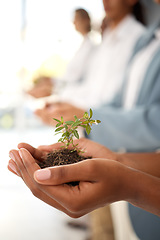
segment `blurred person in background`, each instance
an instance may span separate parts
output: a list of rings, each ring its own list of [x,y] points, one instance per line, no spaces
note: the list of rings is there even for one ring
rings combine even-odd
[[[95,118],[100,119],[102,122],[100,126],[92,131],[90,138],[95,141],[105,145],[115,151],[124,150],[128,152],[152,152],[159,148],[160,144],[160,96],[159,92],[160,86],[160,51],[159,30],[160,20],[148,30],[137,42],[134,48],[125,73],[124,82],[121,89],[116,96],[111,102],[93,109]],[[151,240],[149,239],[156,240],[160,239],[160,220],[159,218],[140,209],[129,205],[129,213],[135,231],[140,239]],[[41,115],[41,111],[36,113],[42,118],[45,123],[49,124],[53,123],[51,119],[54,115],[55,119],[63,116],[65,121],[67,120],[71,120],[74,115],[80,118],[85,110],[86,109],[65,103],[53,105],[51,112],[45,112],[44,116]],[[109,1],[104,0],[105,10],[110,9]],[[109,94],[106,88],[105,95]]]
[[[105,16],[102,21],[100,28],[101,34],[103,39],[103,35],[106,29],[109,24],[109,22],[107,18],[107,16]]]
[[[105,31],[103,31],[103,39],[101,44],[95,49],[91,55],[90,60],[85,75],[81,77],[81,81],[71,85],[65,88],[61,92],[59,97],[60,101],[60,104],[51,103],[46,105],[45,107],[36,111],[36,114],[47,124],[52,124],[51,119],[55,109],[57,110],[58,106],[61,109],[66,107],[66,111],[68,111],[65,102],[71,103],[78,107],[82,108],[97,107],[111,100],[117,92],[121,86],[124,72],[130,55],[132,51],[134,45],[139,36],[146,30],[140,21],[144,18],[139,16],[139,12],[143,13],[142,8],[139,2],[137,1],[132,2],[123,0],[116,0],[110,2],[110,7],[106,7],[106,3],[109,1],[104,1],[104,6],[108,23]],[[138,17],[139,21],[135,19]],[[133,9],[137,9],[136,11]]]
[[[132,1],[116,0],[114,1],[103,1],[104,7],[106,13],[107,25],[105,30],[103,30],[103,38],[102,42],[98,48],[94,51],[90,60],[87,71],[82,80],[80,84],[74,85],[69,88],[65,89],[60,96],[60,101],[66,101],[75,105],[82,108],[97,107],[111,100],[117,92],[121,86],[125,69],[134,45],[139,36],[143,33],[145,28],[143,24],[144,20],[142,7],[138,1]]]
[[[74,16],[73,23],[77,32],[78,32],[82,35],[83,39],[81,45],[75,55],[69,63],[63,77],[56,79],[52,79],[48,77],[42,76],[34,80],[34,86],[28,92],[28,94],[36,98],[44,97],[49,96],[53,93],[53,94],[58,91],[66,85],[68,85],[72,84],[76,81],[79,81],[85,70],[91,53],[93,50],[96,44],[96,42],[93,38],[91,28],[91,20],[89,14],[85,9],[79,8],[74,11]]]

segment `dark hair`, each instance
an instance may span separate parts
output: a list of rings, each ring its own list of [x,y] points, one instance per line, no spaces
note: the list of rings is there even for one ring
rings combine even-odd
[[[146,23],[144,13],[144,7],[139,1],[133,6],[132,13],[138,21],[145,25],[146,25]]]
[[[80,18],[88,20],[88,24],[87,31],[90,31],[91,29],[91,20],[89,14],[85,9],[81,8],[77,8],[76,10],[75,8],[75,13],[77,13],[82,17]]]

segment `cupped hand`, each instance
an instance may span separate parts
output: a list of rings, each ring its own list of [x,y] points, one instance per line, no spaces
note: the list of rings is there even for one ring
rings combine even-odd
[[[121,193],[121,176],[123,171],[123,165],[117,162],[112,160],[100,159],[91,159],[87,160],[74,164],[43,169],[40,169],[38,165],[33,157],[27,149],[21,148],[19,152],[15,150],[11,152],[14,156],[17,171],[31,191],[33,195],[52,206],[64,212],[72,217],[79,217],[99,207],[101,207],[114,201],[121,200],[123,199],[123,195]],[[65,183],[72,182],[73,181],[79,181],[79,185],[75,186],[71,186]]]
[[[93,158],[105,158],[114,160],[118,160],[119,156],[117,153],[113,152],[104,146],[100,144],[86,138],[82,138],[74,140],[74,145],[77,145],[78,143],[78,148],[83,151],[82,152],[81,154],[85,156],[85,157],[90,156]],[[38,150],[44,152],[49,152],[55,150],[53,149],[57,149],[61,148],[62,144],[60,143],[54,143],[56,144],[48,145],[43,145],[38,147]]]
[[[83,215],[78,213],[73,213],[65,208],[62,204],[57,201],[56,200],[53,195],[51,197],[51,192],[57,189],[58,186],[44,186],[36,182],[34,178],[34,173],[36,170],[40,170],[40,168],[36,161],[29,152],[28,150],[22,148],[20,151],[15,150],[11,150],[10,153],[10,157],[13,157],[9,161],[8,165],[8,169],[13,173],[17,175],[22,178],[22,179],[26,185],[31,191],[34,196],[53,207],[61,211],[62,211],[71,217],[76,218],[77,218]],[[63,189],[63,185],[58,187]],[[49,190],[52,188],[52,191]]]

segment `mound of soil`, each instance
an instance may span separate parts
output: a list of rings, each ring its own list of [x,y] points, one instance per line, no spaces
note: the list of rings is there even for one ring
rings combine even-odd
[[[82,161],[86,159],[90,159],[92,157],[85,157],[79,154],[77,150],[72,150],[64,148],[63,149],[57,150],[55,150],[47,154],[46,159],[45,157],[44,161],[38,163],[39,165],[42,169],[48,167],[63,165],[71,164],[76,163]],[[67,184],[74,186],[75,186],[79,184],[79,182],[72,182]]]

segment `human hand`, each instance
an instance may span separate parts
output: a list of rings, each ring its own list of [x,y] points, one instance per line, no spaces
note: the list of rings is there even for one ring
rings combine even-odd
[[[64,212],[70,216],[75,218],[83,215],[99,207],[101,207],[112,202],[124,199],[125,197],[124,191],[121,191],[123,182],[123,165],[115,161],[103,159],[97,159],[87,160],[74,164],[43,169],[41,170],[33,157],[28,150],[22,148],[19,153],[15,150],[10,151],[14,157],[14,161],[12,160],[15,165],[16,170],[22,178],[33,194],[35,196],[52,206]],[[79,185],[74,187],[66,184],[65,183],[73,181],[79,181]]]
[[[80,153],[85,157],[92,156],[92,158],[105,158],[114,160],[118,161],[119,159],[119,154],[113,152],[104,146],[100,144],[90,140],[86,138],[81,138],[73,141],[73,144],[76,145],[78,144],[78,148],[84,153]],[[46,145],[42,145],[38,147],[38,150],[43,152],[47,152],[47,153],[54,150],[55,149],[60,149],[63,144],[61,143],[54,143],[56,144]],[[23,147],[26,148],[24,145],[19,144],[19,147]],[[29,151],[29,148],[28,149]]]
[[[33,173],[35,171],[40,169],[39,165],[37,164],[37,160],[34,159],[31,155],[28,150],[24,149],[23,150],[24,154],[28,154],[28,156],[26,155],[27,160],[26,164],[29,166],[27,167],[25,166],[20,155],[19,151],[15,150],[11,150],[10,153],[10,155],[11,159],[9,160],[8,167],[9,171],[10,171],[18,176],[22,178],[22,179],[26,185],[31,191],[33,195],[51,206],[61,211],[74,218],[80,217],[80,215],[75,213],[71,213],[60,204],[53,198],[50,196],[48,196],[46,192],[45,193],[46,188],[36,182],[33,177],[30,176],[31,172]],[[34,150],[30,145],[26,144],[30,149]],[[35,155],[36,154],[38,153],[37,157],[39,158],[39,151],[36,151]],[[56,190],[56,185],[55,188]]]
[[[78,144],[78,148],[82,151],[79,153],[85,157],[91,156],[93,158],[103,158],[110,159],[118,161],[119,159],[119,154],[113,152],[104,146],[100,144],[90,140],[86,138],[83,138],[79,139],[75,139],[73,142],[74,146]],[[37,163],[43,161],[46,155],[47,154],[52,151],[56,150],[61,149],[62,143],[56,143],[49,145],[42,145],[37,148],[35,148],[32,146],[26,143],[19,143],[18,146],[19,149],[24,148],[30,153]],[[10,154],[12,157],[12,151],[11,149]],[[71,146],[68,148],[72,148]]]
[[[43,161],[45,156],[48,152],[46,151],[41,151],[26,143],[22,143],[18,144],[18,149],[23,148],[27,149],[34,158],[36,162],[38,162]],[[9,153],[10,158],[11,158],[9,162],[8,169],[12,172],[18,176],[20,176],[20,173],[16,165],[15,161],[15,157],[14,155],[18,156],[19,157],[18,151],[13,149]]]
[[[52,119],[55,118],[60,119],[62,115],[64,119],[64,121],[67,121],[74,120],[74,115],[75,115],[79,118],[81,118],[83,115],[85,111],[85,110],[78,108],[68,103],[60,102],[62,103],[53,103],[47,104],[44,108],[40,109],[37,109],[35,112],[36,115],[41,118],[42,121],[46,124],[50,125],[54,125],[58,124]]]
[[[51,95],[52,94],[53,86],[51,79],[52,78],[46,77],[40,77],[35,84],[33,88],[27,91],[28,94],[36,98],[46,97]]]

